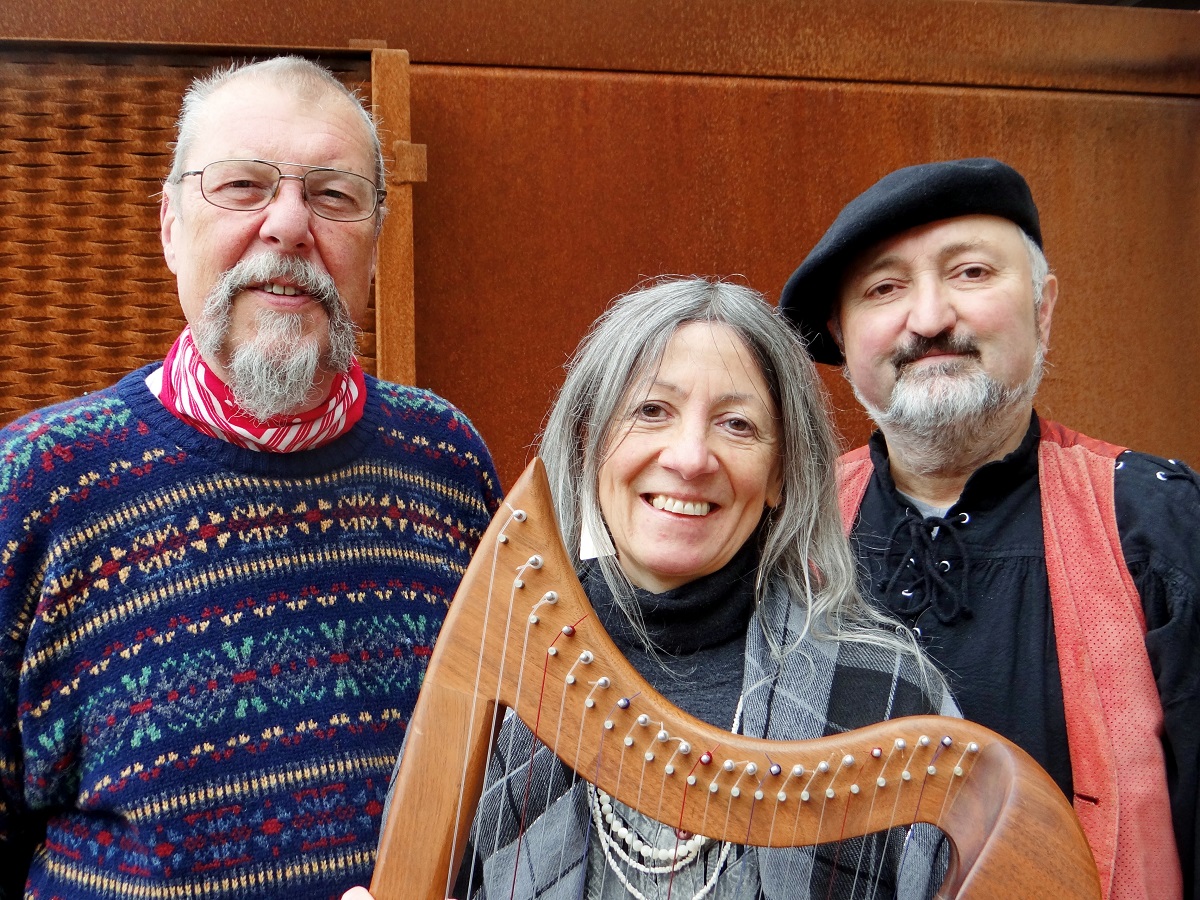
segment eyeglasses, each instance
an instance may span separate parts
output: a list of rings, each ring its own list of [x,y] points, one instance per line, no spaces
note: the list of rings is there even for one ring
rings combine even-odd
[[[363,176],[335,169],[253,159],[226,159],[212,162],[198,170],[183,172],[178,179],[199,174],[201,194],[206,201],[219,208],[237,211],[251,211],[265,208],[275,198],[281,179],[293,179],[301,182],[304,199],[314,214],[329,220],[347,222],[361,221],[372,216],[386,196],[386,191],[377,188],[373,182]],[[309,169],[302,175],[291,175],[280,172],[279,164]]]

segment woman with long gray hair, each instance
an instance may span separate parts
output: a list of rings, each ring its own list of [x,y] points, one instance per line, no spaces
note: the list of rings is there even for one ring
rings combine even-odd
[[[842,530],[833,481],[836,448],[818,377],[796,334],[758,293],[735,283],[691,278],[661,280],[618,299],[596,323],[573,357],[538,447],[549,476],[562,536],[598,619],[639,673],[673,704],[711,724],[752,736],[780,740],[815,739],[903,715],[955,712],[938,673],[925,663],[910,635],[872,609],[860,596],[854,560]],[[939,833],[926,828],[811,848],[758,850],[719,842],[653,821],[576,777],[511,714],[500,731],[456,893],[457,897],[667,898],[927,897],[938,880]]]

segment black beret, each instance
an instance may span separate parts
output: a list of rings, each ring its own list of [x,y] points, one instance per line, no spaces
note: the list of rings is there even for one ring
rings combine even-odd
[[[975,158],[923,164],[892,171],[844,207],[838,217],[787,282],[780,296],[779,306],[800,329],[813,360],[834,365],[843,363],[842,355],[826,326],[838,295],[844,273],[860,253],[880,241],[914,227],[949,218],[977,214],[989,214],[1012,220],[1041,247],[1042,239],[1037,209],[1025,179],[1014,169],[992,158]]]

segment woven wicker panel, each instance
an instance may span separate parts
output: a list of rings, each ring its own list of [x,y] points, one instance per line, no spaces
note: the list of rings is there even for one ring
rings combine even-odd
[[[0,47],[0,302],[0,425],[37,407],[106,386],[142,364],[162,358],[184,324],[172,276],[163,261],[158,232],[158,195],[169,164],[169,149],[180,98],[191,79],[230,58],[186,54],[47,52]],[[362,59],[325,60],[349,85],[369,96],[370,62],[365,52]],[[374,311],[365,320],[360,356],[367,371],[375,371]]]

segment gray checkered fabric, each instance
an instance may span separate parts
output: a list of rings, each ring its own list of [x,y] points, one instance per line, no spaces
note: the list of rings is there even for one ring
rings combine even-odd
[[[780,740],[804,740],[841,732],[900,716],[926,714],[959,715],[949,696],[928,693],[912,660],[869,645],[802,640],[805,610],[776,593],[763,602],[751,622],[747,637],[743,684],[742,734]],[[504,722],[475,820],[473,842],[455,896],[581,899],[588,867],[589,825],[586,786],[511,714]],[[744,852],[757,855],[758,885],[751,885],[744,896],[798,900],[863,900],[894,897],[915,900],[933,895],[945,869],[946,841],[936,829],[920,826],[816,848],[772,849],[747,848]],[[793,648],[781,656],[772,653],[771,646]]]

